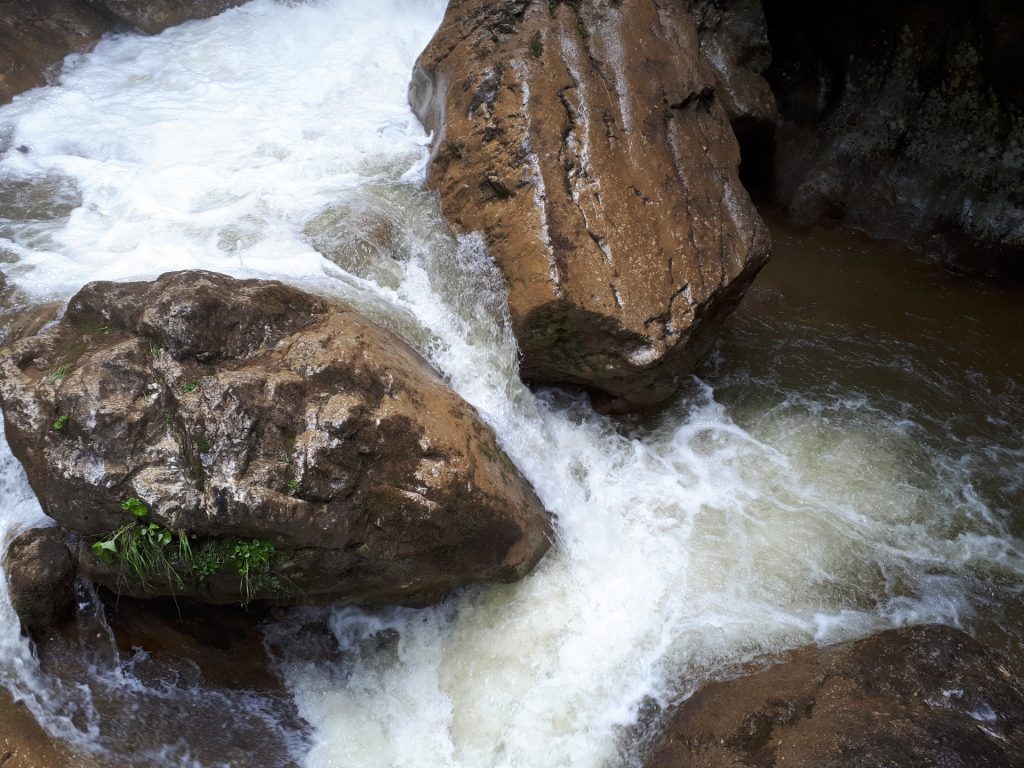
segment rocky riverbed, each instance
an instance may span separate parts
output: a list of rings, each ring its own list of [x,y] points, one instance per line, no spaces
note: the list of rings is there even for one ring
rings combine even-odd
[[[0,448],[0,541],[6,551],[0,620],[0,765],[572,766],[803,765],[1022,765],[1024,612],[1020,289],[1013,282],[1021,221],[1015,157],[1021,141],[1011,9],[997,3],[812,8],[795,0],[528,2],[326,0],[319,3],[52,2],[0,11],[0,221],[0,390],[7,441]],[[903,241],[904,246],[848,236],[836,227]],[[949,274],[940,265],[991,277],[988,283]]]

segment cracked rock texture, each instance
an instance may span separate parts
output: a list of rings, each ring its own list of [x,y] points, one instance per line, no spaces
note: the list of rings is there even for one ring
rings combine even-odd
[[[56,75],[65,56],[89,50],[106,32],[133,31],[154,34],[191,19],[209,18],[245,0],[34,0],[30,2],[0,2],[0,104],[8,102],[18,93],[47,83],[51,77]]]
[[[719,325],[737,304],[769,253],[768,235],[737,176],[739,150],[717,90],[717,76],[702,56],[695,19],[685,4],[663,0],[595,0],[577,4],[519,0],[452,0],[439,32],[418,60],[410,91],[411,104],[435,139],[428,183],[440,193],[444,214],[459,231],[481,231],[508,284],[511,319],[522,353],[522,376],[530,382],[580,385],[590,390],[605,410],[634,410],[662,403],[708,350]]]
[[[270,539],[279,549],[273,571],[288,588],[263,591],[257,596],[289,603],[331,598],[355,602],[428,602],[454,587],[482,580],[511,581],[523,576],[549,548],[550,522],[533,491],[499,447],[493,433],[416,352],[395,335],[350,310],[275,282],[238,280],[207,272],[169,273],[150,283],[90,283],[73,298],[59,323],[0,350],[0,396],[8,439],[46,513],[80,537],[79,569],[99,583],[135,596],[174,593],[213,603],[239,600],[239,578],[229,567],[209,579],[176,587],[157,579],[145,590],[131,574],[96,561],[89,544],[132,520],[119,506],[134,497],[149,507],[151,519],[173,531],[196,535],[196,543],[232,537]]]
[[[796,650],[776,666],[748,676],[704,686],[673,712],[642,764],[647,768],[911,768],[1019,768],[1024,765],[1024,687],[1008,670],[1002,657],[956,629],[932,625],[888,631],[863,640],[822,648]]]

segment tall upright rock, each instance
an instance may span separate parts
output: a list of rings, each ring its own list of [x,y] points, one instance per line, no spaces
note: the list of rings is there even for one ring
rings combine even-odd
[[[738,178],[739,150],[716,88],[716,75],[701,54],[696,23],[686,4],[659,0],[590,0],[583,2],[452,0],[438,33],[419,59],[410,91],[412,107],[435,137],[428,184],[440,192],[443,213],[459,231],[480,231],[508,281],[511,319],[523,354],[522,376],[533,383],[581,384],[608,410],[631,410],[655,405],[671,397],[684,377],[708,350],[718,328],[769,256],[769,237]]]

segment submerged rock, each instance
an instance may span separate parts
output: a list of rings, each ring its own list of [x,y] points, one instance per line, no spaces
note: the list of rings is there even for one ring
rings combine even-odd
[[[15,701],[4,688],[0,686],[0,765],[4,768],[93,768],[96,764],[83,755],[75,754],[63,744],[47,735],[24,705]]]
[[[75,563],[63,539],[63,533],[58,527],[30,529],[12,541],[2,565],[8,579],[12,605],[26,627],[35,628],[50,625],[72,612],[74,602],[74,582],[77,571]]]
[[[759,768],[763,766],[786,766],[790,768],[846,768],[854,766],[885,766],[889,768],[1015,768],[1024,765],[1024,686],[1009,673],[1002,658],[959,630],[938,626],[925,626],[885,632],[864,640],[829,647],[797,650],[779,665],[746,677],[705,685],[677,709],[665,725],[664,732],[644,761],[645,768]]]
[[[359,603],[430,600],[459,585],[484,580],[510,581],[523,576],[549,546],[549,520],[533,491],[498,446],[493,432],[403,340],[350,310],[276,282],[234,279],[208,272],[177,272],[148,283],[91,283],[73,297],[61,322],[0,352],[0,396],[8,438],[47,514],[83,538],[79,554],[82,571],[101,584],[135,595],[176,594],[211,603],[270,598],[284,603],[329,598]],[[135,568],[137,550],[150,560]]]
[[[274,665],[272,647],[262,632],[273,612],[261,606],[240,607],[197,604],[180,598],[138,599],[85,588],[80,590],[77,615],[33,635],[42,681],[61,681],[62,701],[50,701],[47,709],[65,714],[90,712],[101,725],[98,732],[83,735],[101,768],[132,768],[140,765],[139,755],[160,754],[162,746],[181,742],[185,733],[190,765],[297,768],[308,749],[308,728]],[[180,765],[181,751],[162,761],[146,762],[147,766]],[[73,762],[75,768],[88,768],[90,761]],[[71,680],[80,684],[68,692]],[[76,695],[84,688],[88,696]]]
[[[0,5],[0,105],[22,91],[46,84],[48,78],[68,54],[88,51],[105,33],[132,28],[150,35],[190,19],[208,18],[232,6],[240,5],[245,0],[37,0],[33,2],[11,2]]]
[[[442,26],[417,63],[409,98],[416,112],[435,137],[428,184],[440,192],[443,213],[461,231],[481,231],[508,282],[511,317],[522,353],[522,375],[534,383],[578,384],[600,394],[605,408],[623,410],[656,405],[673,395],[682,379],[708,350],[716,331],[768,257],[768,235],[737,176],[739,151],[717,91],[716,76],[702,56],[695,21],[684,5],[642,0],[542,3],[523,0],[451,2]]]

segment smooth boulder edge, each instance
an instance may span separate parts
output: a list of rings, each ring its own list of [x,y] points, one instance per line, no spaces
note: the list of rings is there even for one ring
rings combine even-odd
[[[430,603],[457,586],[480,581],[512,581],[526,574],[546,552],[552,535],[547,513],[474,409],[453,392],[422,357],[395,335],[347,308],[273,281],[237,280],[212,272],[167,273],[151,283],[90,283],[72,298],[61,321],[0,351],[0,397],[8,439],[46,513],[79,538],[77,558],[81,572],[99,584],[135,596],[173,595],[216,604],[261,599],[285,603],[332,600],[360,603]],[[154,561],[139,571],[124,552],[137,550]]]
[[[59,528],[50,527],[31,529],[21,534],[12,541],[3,560],[3,571],[7,578],[12,606],[28,629],[48,626],[71,614],[74,606],[74,581],[77,574],[76,564]]]

